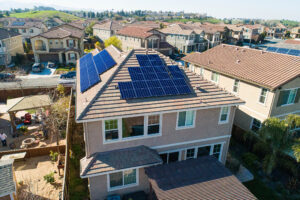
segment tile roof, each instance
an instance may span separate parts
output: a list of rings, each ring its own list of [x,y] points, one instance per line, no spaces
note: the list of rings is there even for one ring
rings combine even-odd
[[[19,21],[15,20],[17,21],[12,21],[6,26],[4,27],[7,28],[31,28],[33,27],[41,29],[44,26],[42,22],[40,21],[25,21],[27,20],[21,21],[21,20]],[[14,22],[24,22],[24,25],[14,25]]]
[[[125,36],[141,38],[146,38],[151,36],[154,35],[151,31],[154,29],[150,27],[136,26],[127,26],[125,27],[124,27],[117,32],[117,35],[121,35]]]
[[[162,32],[166,34],[174,34],[185,35],[189,35],[195,32],[193,27],[189,26],[190,25],[178,24],[172,24],[165,28],[160,30]]]
[[[0,197],[4,195],[11,194],[15,192],[16,191],[14,179],[13,174],[13,160],[6,160],[4,161],[0,160]]]
[[[153,165],[162,164],[162,160],[156,151],[148,147],[141,145],[143,146],[139,146],[122,149],[114,150],[113,151],[101,152],[93,154],[90,158],[84,158],[80,160],[81,165],[81,169],[80,176],[88,176],[97,174],[98,175],[118,170],[126,169],[135,167],[139,167]]]
[[[118,31],[123,28],[122,24],[119,22],[114,20],[110,20],[108,21],[107,21],[103,23],[98,23],[93,26],[93,28],[107,30],[113,30]]]
[[[155,50],[137,49],[131,51],[125,56],[114,56],[114,53],[110,49],[109,52],[114,58],[117,58],[117,65],[101,75],[101,82],[84,93],[80,93],[80,75],[79,70],[80,66],[77,67],[77,98],[76,107],[77,121],[86,120],[101,119],[111,117],[129,116],[140,115],[149,113],[172,112],[185,109],[193,109],[211,107],[219,107],[229,105],[243,104],[244,102],[238,98],[217,87],[213,84],[203,79],[199,76],[187,69],[182,69],[186,76],[194,92],[189,95],[184,95],[144,98],[142,99],[126,100],[120,98],[120,91],[116,88],[118,82],[131,81],[131,80],[127,67],[139,66],[138,62],[136,58],[136,54],[158,54],[167,65],[178,64]]]
[[[8,38],[17,36],[22,35],[13,31],[9,31],[5,29],[1,28],[0,29],[0,40],[2,40]]]
[[[153,166],[145,169],[145,172],[149,179],[149,181],[157,199],[160,200],[187,199],[244,199],[242,200],[251,199],[257,199],[227,168],[215,158],[212,156],[205,156],[195,159],[189,159],[184,161],[161,165]]]
[[[202,53],[192,53],[183,58],[182,60],[196,64],[208,69],[236,78],[241,79],[241,80],[273,90],[277,88],[300,75],[300,59],[299,57],[276,53],[266,52],[265,51],[223,44],[217,46]]]
[[[39,36],[47,38],[60,38],[71,37],[80,38],[84,36],[84,31],[81,29],[71,25],[67,24],[62,24],[64,25],[60,25],[51,29],[46,32],[40,34],[36,36],[33,37],[35,37]]]
[[[288,44],[300,45],[300,39],[297,40],[293,39],[288,39],[290,40],[286,40],[285,43]]]

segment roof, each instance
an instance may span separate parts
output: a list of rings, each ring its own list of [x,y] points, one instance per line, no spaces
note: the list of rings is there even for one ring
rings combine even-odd
[[[300,59],[295,56],[263,51],[254,49],[222,44],[217,46],[202,53],[193,53],[186,56],[181,60],[199,65],[210,70],[214,71],[257,85],[273,90],[290,81],[300,75]]]
[[[7,112],[16,112],[16,111],[32,109],[49,106],[51,105],[51,100],[49,96],[50,95],[31,95],[33,96],[28,96],[11,99],[10,98],[7,102],[7,108],[8,106]]]
[[[123,28],[123,27],[120,22],[113,20],[108,21],[103,23],[98,23],[93,26],[93,28],[98,29],[109,30],[113,30],[117,31]]]
[[[13,174],[13,160],[6,160],[4,161],[0,160],[0,186],[1,184],[0,191],[0,197],[8,195],[13,193],[16,191],[14,179]]]
[[[62,25],[57,26],[53,28],[52,28],[49,30],[36,36],[33,37],[35,37],[39,36],[47,38],[60,38],[71,37],[80,38],[84,36],[84,31],[81,29],[69,24],[64,24]]]
[[[117,35],[121,35],[125,36],[141,38],[147,38],[155,34],[150,31],[154,30],[154,29],[150,27],[134,26],[127,26],[125,27],[124,27],[117,32]]]
[[[41,29],[44,25],[43,25],[42,21],[30,21],[24,20],[20,21],[14,20],[16,21],[12,21],[6,26],[4,27],[7,28],[33,28],[33,27]]]
[[[0,40],[6,39],[12,37],[18,36],[22,34],[17,33],[13,31],[9,31],[2,28],[0,28]]]
[[[206,156],[195,159],[190,159],[178,162],[150,167],[145,169],[145,172],[149,179],[152,188],[158,200],[185,199],[253,199],[257,199],[228,169],[213,156]]]
[[[141,145],[141,146],[132,147],[123,149],[113,150],[114,151],[101,152],[93,154],[90,158],[84,158],[80,160],[81,166],[81,176],[89,176],[97,174],[98,175],[118,170],[126,169],[136,167],[140,167],[153,165],[162,164],[162,160],[156,151],[145,146]]]
[[[157,54],[168,65],[178,64],[169,58],[158,52],[153,50],[139,49],[134,49],[126,55],[118,56],[111,50],[107,51],[111,54],[118,64],[100,76],[101,82],[92,87],[86,92],[82,94],[80,92],[80,74],[77,70],[77,98],[76,107],[77,121],[92,120],[97,120],[110,117],[133,116],[153,113],[170,112],[174,112],[185,109],[204,109],[208,107],[218,107],[232,105],[239,105],[245,103],[237,97],[226,92],[192,72],[187,69],[183,69],[184,72],[194,92],[189,95],[183,95],[159,97],[153,97],[140,99],[128,100],[121,99],[120,90],[116,88],[118,82],[131,81],[131,80],[127,67],[139,66],[138,62],[136,58],[136,54]],[[76,68],[79,70],[80,66]]]
[[[189,35],[193,33],[194,33],[194,29],[189,26],[182,24],[173,24],[169,26],[160,30],[162,32],[166,34],[174,34],[185,35]]]
[[[297,39],[288,39],[290,40],[286,40],[285,43],[287,44],[300,45],[300,39],[296,40]]]

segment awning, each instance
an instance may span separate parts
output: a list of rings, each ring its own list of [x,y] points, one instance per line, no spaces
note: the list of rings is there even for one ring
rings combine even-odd
[[[7,102],[7,112],[17,112],[17,111],[33,109],[50,106],[51,104],[51,100],[49,96],[50,95],[34,95],[30,96],[27,96],[18,98],[10,99]]]
[[[206,156],[195,159],[191,159],[179,162],[155,166],[147,168],[145,170],[151,184],[152,195],[154,195],[153,199],[163,200],[172,199],[242,199],[257,199],[225,166],[212,156]]]
[[[146,167],[159,164],[162,164],[162,160],[156,151],[145,146],[138,146],[134,147],[104,152],[95,153],[89,158],[84,158],[80,160],[81,168],[81,177],[86,177],[94,175],[100,175],[109,173],[115,171],[125,169],[142,167]]]

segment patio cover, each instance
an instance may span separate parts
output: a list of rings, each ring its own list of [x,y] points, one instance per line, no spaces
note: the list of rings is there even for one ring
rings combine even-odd
[[[12,193],[16,192],[16,190],[13,173],[13,160],[7,160],[3,161],[0,161],[0,197],[1,197],[12,194]]]
[[[114,151],[101,152],[93,154],[90,158],[84,158],[80,160],[81,166],[81,177],[87,177],[93,175],[100,175],[104,174],[118,170],[126,169],[136,167],[144,167],[153,165],[162,164],[162,160],[156,151],[145,146],[141,144],[141,146],[132,147],[123,149],[113,150]]]
[[[151,185],[152,195],[156,195],[152,199],[164,200],[171,199],[238,199],[257,199],[225,166],[212,156],[205,156],[195,159],[191,159],[179,162],[149,167],[145,169],[145,171],[149,179]]]
[[[17,111],[33,109],[50,106],[51,104],[51,100],[49,96],[50,95],[34,95],[30,96],[27,96],[18,98],[10,99],[7,102],[7,112],[17,112]]]

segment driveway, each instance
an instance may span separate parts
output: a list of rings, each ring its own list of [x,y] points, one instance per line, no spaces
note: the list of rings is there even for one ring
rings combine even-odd
[[[41,72],[32,72],[32,70],[28,76],[31,77],[31,76],[34,77],[49,76],[53,75],[56,69],[57,68],[47,68],[46,65],[47,67],[47,62],[43,63],[45,62],[41,63],[42,64],[45,66],[44,70]]]

